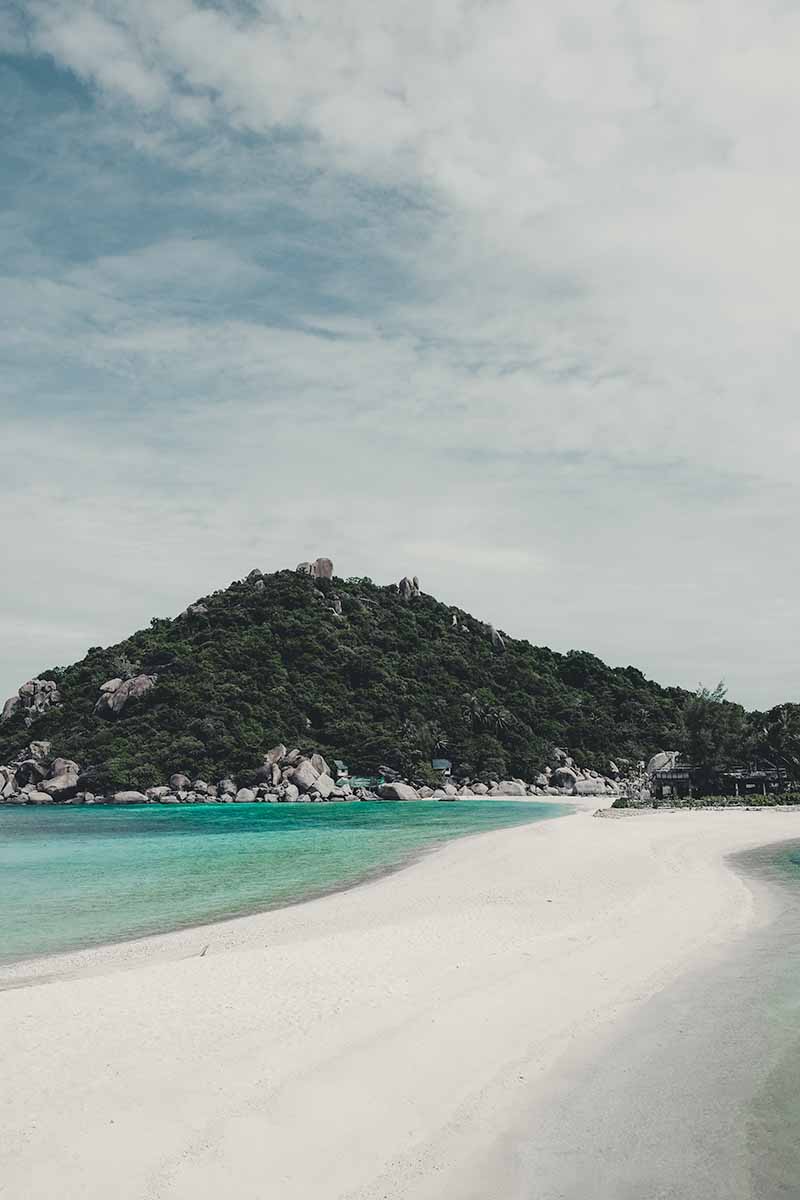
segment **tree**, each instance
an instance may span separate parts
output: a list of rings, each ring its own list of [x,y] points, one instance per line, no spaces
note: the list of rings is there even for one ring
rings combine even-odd
[[[751,753],[752,741],[745,711],[740,705],[726,701],[727,689],[721,681],[713,690],[700,686],[684,705],[683,717],[686,734],[685,741],[687,755],[692,765],[699,768],[708,780],[715,771],[747,760]]]
[[[800,705],[792,704],[782,704],[770,710],[759,730],[759,748],[764,754],[787,772],[793,782],[800,779]]]

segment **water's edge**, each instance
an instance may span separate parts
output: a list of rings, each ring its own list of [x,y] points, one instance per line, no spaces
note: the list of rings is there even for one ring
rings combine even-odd
[[[80,963],[89,956],[127,946],[133,947],[149,942],[165,946],[172,937],[194,931],[207,931],[212,938],[215,929],[281,909],[300,907],[327,897],[369,886],[385,878],[403,871],[457,841],[465,841],[575,814],[579,809],[565,803],[548,803],[531,808],[531,818],[510,824],[466,831],[454,829],[447,837],[414,847],[391,861],[380,865],[366,868],[355,877],[311,887],[300,896],[258,903],[203,919],[173,919],[167,927],[64,947],[59,950],[47,949],[20,957],[0,958],[0,991],[55,981],[80,971]],[[263,809],[262,805],[238,805],[237,809]],[[52,971],[41,970],[46,964],[52,964]],[[131,806],[127,812],[143,806]],[[386,809],[387,801],[380,806]]]
[[[584,1051],[564,1058],[546,1098],[526,1112],[497,1155],[505,1200],[754,1200],[798,1200],[800,1182],[800,841],[771,844],[727,859],[771,915],[727,950],[715,952],[708,966],[690,973],[651,999],[598,1043],[588,1062]],[[791,851],[798,851],[798,863],[789,869]]]

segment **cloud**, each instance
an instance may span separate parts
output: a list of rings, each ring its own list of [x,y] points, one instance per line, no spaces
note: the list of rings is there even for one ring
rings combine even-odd
[[[388,578],[418,569],[424,586],[510,630],[564,648],[576,643],[687,685],[724,676],[744,698],[766,704],[798,690],[783,649],[792,635],[787,597],[800,579],[800,563],[788,523],[797,503],[796,314],[798,171],[789,150],[799,112],[794,78],[800,23],[789,7],[735,11],[717,1],[593,4],[458,0],[215,3],[31,0],[10,47],[21,55],[12,219],[0,232],[10,252],[0,299],[0,346],[11,365],[0,388],[9,412],[0,499],[14,504],[18,571],[47,593],[41,548],[76,587],[75,623],[110,638],[242,571],[330,552],[353,573]],[[35,670],[45,599],[35,602],[25,660]],[[28,463],[36,466],[32,502],[22,504]]]

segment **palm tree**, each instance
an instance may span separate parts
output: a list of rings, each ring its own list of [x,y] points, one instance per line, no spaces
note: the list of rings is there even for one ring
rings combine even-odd
[[[486,710],[478,697],[474,694],[466,694],[462,712],[462,716],[466,724],[470,726],[473,730],[477,730],[481,728],[485,722]]]

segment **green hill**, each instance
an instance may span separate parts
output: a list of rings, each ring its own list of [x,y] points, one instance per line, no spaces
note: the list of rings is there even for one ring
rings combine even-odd
[[[279,741],[345,760],[353,771],[370,772],[385,763],[409,778],[431,779],[430,758],[446,756],[463,775],[534,778],[556,746],[565,747],[582,766],[606,771],[610,762],[637,761],[664,747],[683,744],[682,714],[690,695],[678,688],[661,688],[632,667],[610,668],[588,652],[557,653],[510,637],[428,595],[404,595],[397,586],[378,587],[368,579],[328,579],[281,571],[261,577],[260,572],[200,600],[177,619],[158,619],[112,648],[92,648],[76,665],[43,671],[39,678],[55,682],[59,702],[32,721],[23,703],[11,704],[0,728],[0,763],[11,761],[33,738],[51,741],[53,754],[77,761],[90,774],[95,790],[149,787],[180,771],[209,779],[246,774],[261,765],[266,748]],[[127,680],[154,676],[126,702],[116,716],[110,701],[99,701],[101,685],[110,679]]]

